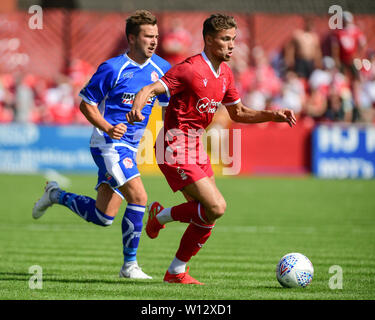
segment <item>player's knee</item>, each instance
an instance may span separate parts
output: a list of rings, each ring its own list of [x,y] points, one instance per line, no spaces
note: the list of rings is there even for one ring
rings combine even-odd
[[[128,202],[129,203],[136,204],[144,206],[148,205],[147,204],[147,199],[148,201],[147,194],[148,193],[143,192],[139,192],[141,193],[137,193],[132,195],[131,196]]]
[[[226,210],[226,203],[224,199],[220,201],[218,201],[209,208],[209,214],[208,218],[212,221],[214,221],[222,217],[224,214]]]

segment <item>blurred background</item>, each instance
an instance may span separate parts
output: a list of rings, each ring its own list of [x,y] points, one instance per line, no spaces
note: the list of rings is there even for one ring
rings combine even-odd
[[[241,149],[232,156],[241,160],[240,175],[301,175],[310,174],[325,178],[375,178],[375,4],[374,0],[338,1],[322,0],[308,1],[286,0],[241,1],[207,0],[152,1],[88,0],[53,1],[1,0],[0,8],[0,173],[31,173],[52,170],[60,172],[96,172],[88,147],[91,126],[79,111],[80,100],[78,93],[103,61],[124,52],[128,48],[124,32],[126,18],[136,9],[148,9],[158,17],[160,40],[157,53],[173,65],[194,54],[200,53],[203,47],[202,32],[203,21],[210,13],[223,12],[235,16],[238,26],[236,48],[230,62],[243,103],[258,110],[289,107],[295,111],[299,123],[293,130],[284,124],[241,125],[231,122],[224,107],[218,110],[211,128],[222,129],[241,129]],[[161,108],[156,106],[149,127],[155,138],[158,128],[156,121],[161,119]],[[142,164],[139,171],[157,175],[160,169],[154,164]],[[42,7],[42,24],[38,26],[38,12],[33,5]],[[216,170],[219,175],[222,167],[232,164],[218,162]],[[226,137],[233,153],[233,134]]]

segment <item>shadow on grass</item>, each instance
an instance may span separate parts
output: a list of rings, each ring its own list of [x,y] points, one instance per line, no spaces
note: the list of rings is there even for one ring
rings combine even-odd
[[[135,280],[122,278],[106,279],[101,279],[87,278],[83,279],[65,278],[59,278],[59,275],[53,275],[43,275],[43,282],[67,283],[76,284],[80,283],[85,284],[104,284],[121,285],[146,284],[150,285],[163,284],[162,282],[154,280],[154,281],[145,279],[145,280],[141,279]],[[28,273],[12,272],[0,272],[0,281],[28,281],[33,274]]]
[[[24,273],[18,272],[0,272],[0,277],[3,276],[25,276],[30,277],[31,275],[31,274],[23,272]],[[5,279],[0,279],[1,280],[7,280]]]

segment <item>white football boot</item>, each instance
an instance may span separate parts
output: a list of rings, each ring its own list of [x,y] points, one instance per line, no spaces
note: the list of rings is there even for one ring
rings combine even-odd
[[[142,270],[138,265],[137,262],[134,263],[127,266],[123,265],[120,271],[119,276],[121,278],[141,279],[152,279],[152,277],[145,274]]]
[[[50,181],[49,183],[48,181],[45,187],[45,191],[43,195],[35,204],[32,211],[32,216],[34,219],[38,219],[42,216],[43,216],[46,211],[49,207],[53,205],[53,203],[50,198],[50,193],[54,190],[59,189],[59,187],[58,183],[54,181]]]

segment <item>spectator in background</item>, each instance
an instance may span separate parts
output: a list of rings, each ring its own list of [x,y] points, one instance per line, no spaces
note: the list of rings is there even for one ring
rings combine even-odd
[[[304,29],[298,29],[293,33],[291,41],[286,45],[285,52],[285,61],[286,65],[289,70],[294,70],[297,74],[300,77],[307,80],[315,68],[321,67],[321,60],[322,56],[319,37],[317,33],[313,29],[313,19],[307,16],[304,21]]]
[[[370,49],[367,59],[363,59],[361,73],[361,80],[360,91],[359,95],[360,99],[359,101],[361,108],[361,120],[367,123],[372,123],[375,119],[374,115],[375,113],[375,51],[371,50]]]
[[[323,58],[323,69],[315,69],[311,75],[308,83],[310,93],[306,103],[306,114],[316,120],[323,120],[326,115],[327,109],[333,104],[337,105],[336,94],[340,99],[340,101],[345,108],[342,112],[346,115],[344,119],[348,119],[348,115],[352,113],[352,97],[349,83],[345,76],[338,70],[333,59],[327,56]],[[329,116],[332,121],[335,119],[338,120],[338,118]]]
[[[31,114],[34,107],[34,96],[33,87],[35,84],[35,77],[30,74],[24,75],[26,76],[19,75],[16,85],[15,93],[14,122],[22,123],[26,123],[30,122],[31,118]]]
[[[73,87],[82,88],[88,81],[94,70],[93,66],[87,62],[81,59],[74,59],[70,64],[68,71],[68,76],[70,79],[71,83]]]
[[[65,125],[70,124],[74,121],[75,109],[73,94],[73,90],[68,78],[63,77],[58,79],[58,83],[54,86],[48,89],[46,93],[45,100],[47,106],[48,116],[48,122],[53,124],[60,125]]]
[[[45,122],[47,118],[48,110],[46,102],[46,95],[48,88],[48,81],[44,78],[40,77],[36,77],[36,81],[33,88],[34,92],[34,107],[32,111],[31,120],[34,123],[41,124]]]
[[[326,121],[339,122],[350,122],[352,115],[352,109],[351,105],[346,103],[347,100],[342,97],[336,90],[332,90],[329,95],[327,101],[327,108],[325,112],[322,120]]]
[[[284,108],[287,106],[293,110],[296,115],[300,115],[304,110],[305,103],[306,99],[305,88],[303,81],[298,76],[296,72],[290,70],[286,73],[282,88],[282,95],[280,103],[281,107]]]
[[[71,63],[68,70],[68,74],[72,88],[72,95],[74,100],[73,121],[74,123],[78,124],[91,125],[80,111],[78,106],[80,105],[79,94],[80,90],[84,87],[89,80],[94,71],[95,71],[92,65],[85,61],[81,59],[74,59]],[[124,43],[123,36],[120,42]]]
[[[343,29],[335,29],[332,35],[331,39],[331,43],[332,57],[334,58],[336,65],[345,75],[349,75],[351,79],[358,78],[359,74],[357,69],[354,64],[354,59],[359,57],[360,58],[364,57],[364,51],[366,44],[366,39],[362,31],[354,23],[354,19],[352,14],[347,11],[343,11]]]
[[[323,68],[316,68],[312,73],[309,79],[309,80],[308,84],[311,90],[318,90],[323,94],[327,95],[330,86],[332,82],[333,73],[335,72],[335,64],[334,60],[330,57],[329,58],[328,56],[323,58],[323,62],[322,64]]]
[[[13,76],[10,74],[2,74],[0,78],[0,123],[5,123],[13,121],[14,111],[13,113],[14,88],[15,86]]]
[[[319,41],[313,29],[312,18],[306,18],[303,30],[297,29],[292,35],[291,40],[282,48],[270,48],[274,54],[266,56],[261,47],[249,48],[250,44],[247,38],[238,31],[236,42],[236,49],[229,64],[237,81],[238,90],[243,100],[256,109],[266,109],[270,107],[280,107],[290,101],[295,105],[295,109],[318,121],[324,118],[333,86],[345,105],[346,115],[353,114],[353,121],[371,122],[375,120],[375,55],[374,51],[369,51],[367,57],[363,55],[366,39],[349,12],[344,12],[343,16],[344,28],[327,32],[326,50],[324,59],[320,59]],[[88,63],[80,59],[73,59],[63,86],[59,86],[61,80],[41,77],[34,74],[26,76],[33,79],[31,89],[26,87],[23,80],[20,89],[16,83],[14,74],[0,74],[0,123],[28,120],[38,124],[90,124],[79,110],[78,93],[93,72],[93,67]],[[171,20],[171,29],[165,36],[165,48],[170,48],[170,56],[165,56],[174,63],[187,57],[182,52],[191,50],[193,43],[190,33],[183,28],[183,20],[176,18]],[[34,96],[30,116],[19,108],[29,109],[30,99],[26,99],[27,91]],[[296,71],[300,81],[291,81],[293,74],[286,75],[289,70]],[[301,80],[306,92],[299,96],[298,94]],[[121,36],[121,45],[126,48],[126,42]],[[273,57],[271,68],[268,57]],[[70,94],[74,100],[72,108]],[[23,101],[20,106],[16,100]],[[55,101],[63,99],[64,103]],[[310,78],[305,78],[310,73]]]
[[[192,42],[192,38],[190,33],[184,28],[182,20],[180,18],[176,18],[171,21],[171,30],[167,32],[163,38],[162,44],[163,58],[167,60],[172,66],[186,59],[189,55],[189,49]]]
[[[343,11],[343,29],[334,29],[331,39],[331,47],[332,57],[334,58],[336,65],[350,81],[354,102],[353,122],[359,120],[360,120],[360,83],[359,68],[355,64],[355,59],[364,57],[364,51],[366,44],[366,39],[362,31],[354,23],[353,15],[347,11]]]
[[[281,88],[281,82],[274,70],[271,66],[263,49],[259,46],[252,49],[252,65],[241,74],[239,78],[241,91],[240,92],[242,98],[247,105],[251,105],[255,110],[264,110],[268,100],[279,95]]]

